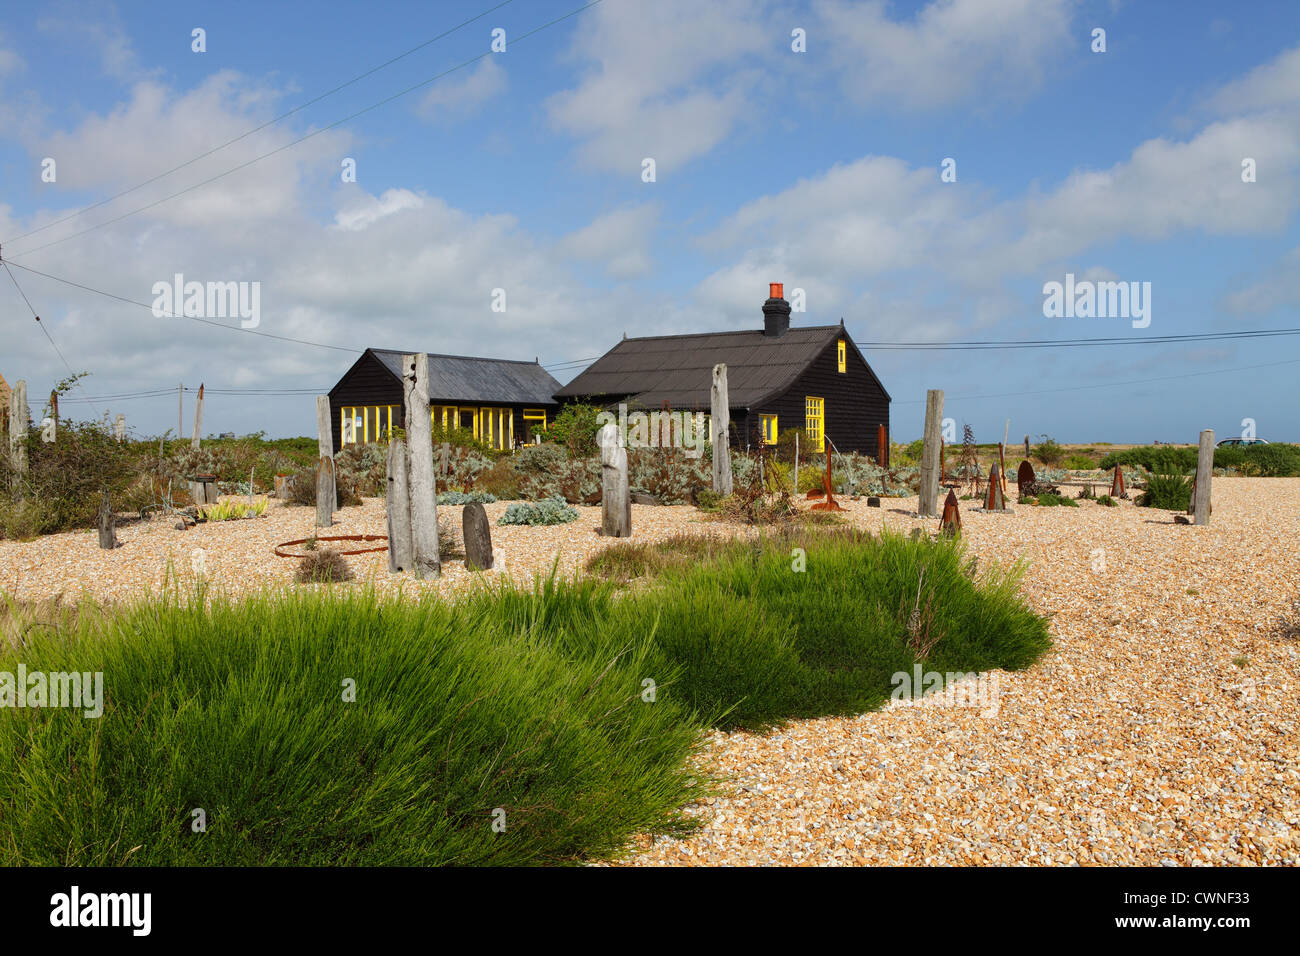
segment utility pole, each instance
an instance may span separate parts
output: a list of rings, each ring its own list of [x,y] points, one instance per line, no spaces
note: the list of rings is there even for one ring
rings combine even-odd
[[[177,440],[183,439],[183,383],[178,384],[178,417]]]

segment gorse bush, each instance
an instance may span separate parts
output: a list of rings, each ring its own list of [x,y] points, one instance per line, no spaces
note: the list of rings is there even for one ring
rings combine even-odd
[[[578,519],[579,513],[561,498],[551,498],[536,502],[522,502],[509,505],[506,511],[498,521],[498,525],[551,525],[574,522]]]
[[[344,556],[332,548],[312,549],[301,558],[296,574],[296,580],[300,583],[334,583],[352,581],[354,576]]]
[[[1040,436],[1043,440],[1034,447],[1034,454],[1046,465],[1051,466],[1059,464],[1064,456],[1064,448],[1051,437],[1045,434]]]

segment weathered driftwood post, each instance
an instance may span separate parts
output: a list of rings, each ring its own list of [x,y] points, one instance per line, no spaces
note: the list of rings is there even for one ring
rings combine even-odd
[[[333,458],[334,453],[331,416],[328,395],[317,395],[316,400],[316,411],[318,431],[318,457],[324,457]],[[332,509],[337,502],[337,477],[333,475],[333,469],[331,469],[333,484],[331,488],[331,495]]]
[[[946,478],[945,447],[945,443],[941,436],[939,446],[939,479],[942,483]]]
[[[27,442],[29,411],[27,403],[27,386],[25,380],[16,380],[10,395],[9,434],[10,445],[9,452],[14,484],[12,491],[15,499],[21,499],[27,471]]]
[[[98,542],[101,549],[111,550],[117,546],[117,542],[115,534],[115,517],[111,509],[107,490],[102,488],[102,498],[98,515]]]
[[[195,410],[194,428],[191,441],[191,445],[192,449],[198,449],[200,445],[202,419],[204,400],[204,385],[201,383],[198,393]]]
[[[1027,434],[1024,438],[1024,456],[1026,460],[1030,457],[1030,439]]]
[[[409,487],[413,550],[413,565],[418,579],[440,577],[440,566],[432,438],[432,423],[429,400],[428,358],[426,353],[403,355],[403,377],[409,462]]]
[[[938,517],[937,502],[939,483],[939,465],[943,403],[943,390],[927,390],[921,470],[921,484],[918,505],[918,515],[928,517]]]
[[[884,468],[889,468],[889,449],[886,426],[882,423],[878,425],[877,436],[877,461],[880,466]]]
[[[713,491],[721,495],[732,495],[733,487],[729,442],[729,402],[727,378],[727,368],[725,364],[718,364],[713,367],[711,397],[711,431],[713,466]]]
[[[126,435],[125,417],[123,413],[118,413],[115,420],[114,429],[115,439],[120,443],[124,442]]]
[[[318,527],[328,527],[332,525],[332,518],[334,507],[336,503],[333,492],[335,478],[333,459],[329,457],[320,457],[318,466],[316,480],[316,523]]]
[[[631,533],[631,520],[627,452],[617,424],[610,423],[603,426],[599,433],[602,473],[602,534],[611,537],[629,537]],[[717,480],[717,470],[715,465],[715,489]],[[716,444],[714,452],[716,463],[717,449]]]
[[[1005,439],[1004,442],[999,444],[999,467],[1000,479],[1002,487],[1002,492],[1005,496],[1006,488],[1005,459]]]
[[[411,522],[411,503],[409,491],[409,471],[407,449],[404,441],[395,437],[390,443],[387,458],[386,512],[387,532],[389,543],[389,572],[398,573],[411,569],[413,565]]]
[[[1209,525],[1211,509],[1211,485],[1214,450],[1214,431],[1208,429],[1201,431],[1200,436],[1194,498],[1195,515],[1194,520],[1195,525]]]
[[[462,532],[465,550],[465,562],[468,570],[492,570],[494,562],[489,521],[483,505],[477,502],[470,502],[464,506],[462,514]]]

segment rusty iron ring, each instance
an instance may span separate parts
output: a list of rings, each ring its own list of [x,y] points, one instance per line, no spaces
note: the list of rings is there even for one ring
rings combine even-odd
[[[367,541],[388,540],[388,535],[346,535],[342,536],[318,537],[313,539],[318,542],[335,541]],[[274,552],[275,556],[290,558],[306,556],[304,554],[285,553],[281,550],[296,545],[305,544],[313,538],[305,538],[282,543],[275,547]],[[342,556],[387,551],[388,545],[380,547],[336,552]]]

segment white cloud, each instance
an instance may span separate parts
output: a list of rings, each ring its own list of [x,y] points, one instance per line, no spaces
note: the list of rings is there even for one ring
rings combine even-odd
[[[713,149],[732,132],[746,112],[759,71],[741,69],[750,58],[772,55],[783,39],[761,22],[768,5],[739,0],[717,0],[703,5],[691,0],[660,0],[654,3],[608,3],[595,8],[579,30],[570,55],[585,64],[585,74],[576,88],[552,96],[547,105],[552,125],[581,139],[580,153],[587,164],[632,175],[639,174],[642,158],[653,157],[659,170],[672,170]],[[729,69],[735,71],[719,80],[718,73]]]
[[[147,75],[158,76],[162,71],[155,69],[146,71],[139,62],[130,39],[122,25],[116,10],[111,4],[97,3],[63,3],[54,4],[52,9],[37,21],[37,29],[43,33],[86,44],[97,54],[103,74],[121,80],[138,80]]]
[[[649,248],[659,217],[658,204],[647,203],[621,207],[599,217],[583,228],[565,237],[557,247],[562,254],[578,260],[600,262],[609,276],[618,279],[629,279],[642,277],[651,271],[652,263]]]
[[[889,6],[882,0],[851,2],[844,0],[820,0],[813,6],[821,22],[820,36],[809,35],[810,52],[819,41],[828,47],[845,92],[859,103],[914,108],[935,108],[993,96],[1020,96],[1040,85],[1049,64],[1085,41],[1070,32],[1071,6],[1068,0],[934,0],[908,21],[891,19]]]
[[[1223,86],[1208,98],[1207,107],[1222,114],[1238,114],[1254,111],[1300,105],[1300,46],[1283,52],[1270,62],[1261,65],[1246,75]]]
[[[446,121],[465,117],[506,90],[508,85],[506,72],[498,63],[495,54],[482,59],[465,74],[454,74],[434,84],[421,99],[417,109],[420,115],[429,120]]]
[[[1291,250],[1269,268],[1263,276],[1248,284],[1235,289],[1224,296],[1221,305],[1228,312],[1243,317],[1265,314],[1282,307],[1300,305],[1300,246]]]

